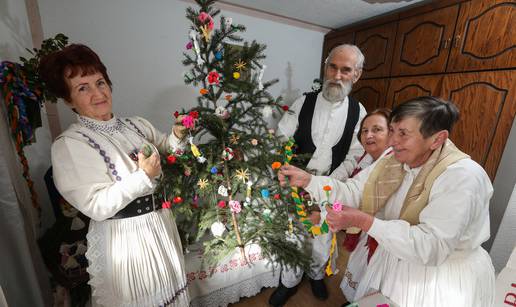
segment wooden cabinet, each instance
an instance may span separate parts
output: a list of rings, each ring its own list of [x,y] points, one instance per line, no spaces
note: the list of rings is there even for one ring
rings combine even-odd
[[[355,43],[362,51],[365,57],[362,78],[384,77],[389,75],[391,66],[394,44],[396,33],[396,27],[397,23],[393,22],[385,25],[381,25],[367,30],[357,32],[355,36]]]
[[[353,86],[353,90],[350,94],[361,103],[369,113],[370,112],[378,108],[385,106],[385,94],[387,90],[389,81],[388,79],[374,79],[372,80],[360,80]]]
[[[448,75],[443,78],[442,87],[440,95],[444,98],[453,101],[460,109],[460,118],[449,138],[462,150],[468,154],[476,161],[483,166],[493,181],[516,113],[516,71],[498,71],[494,72],[469,73]]]
[[[438,75],[436,76],[403,77],[391,79],[387,94],[385,107],[392,108],[407,100],[421,96],[439,96],[443,75]]]
[[[458,13],[459,5],[453,5],[424,14],[415,16],[399,21],[397,33],[391,75],[411,75],[445,72],[450,47],[453,36],[456,18]]]
[[[329,33],[325,38],[324,51],[342,42],[354,42],[365,54],[365,64],[362,78],[353,88],[352,95],[361,101],[368,111],[384,106],[391,108],[409,99],[424,95],[439,96],[456,103],[461,110],[461,117],[450,137],[459,147],[485,168],[493,181],[516,113],[516,34],[516,0],[441,0],[433,1],[402,11],[376,18]]]
[[[453,41],[448,67],[448,71],[482,70],[500,68],[516,67],[516,36],[514,33],[516,30],[516,1],[501,0],[483,1],[474,0],[461,4],[460,12]]]

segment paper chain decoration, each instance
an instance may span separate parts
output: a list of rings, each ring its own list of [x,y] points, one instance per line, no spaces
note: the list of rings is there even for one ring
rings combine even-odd
[[[323,234],[328,233],[329,229],[328,224],[324,220],[320,227],[313,224],[309,218],[304,206],[303,201],[298,192],[298,187],[291,187],[291,195],[294,201],[297,215],[302,224],[303,224],[308,232],[315,236]],[[293,157],[293,147],[295,144],[295,142],[291,137],[284,146],[285,154],[284,164],[287,165],[289,164]]]

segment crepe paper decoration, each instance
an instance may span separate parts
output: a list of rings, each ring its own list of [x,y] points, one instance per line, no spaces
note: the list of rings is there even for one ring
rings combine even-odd
[[[240,73],[238,72],[234,72],[233,75],[234,80],[235,79],[239,79],[240,77]]]
[[[264,87],[262,81],[263,76],[264,72],[264,70],[265,70],[267,66],[265,65],[263,65],[259,72],[258,79],[258,88],[260,91],[263,90]]]
[[[216,221],[211,225],[210,229],[212,233],[215,237],[221,237],[223,233],[224,233],[226,229],[224,224],[218,221]]]
[[[273,170],[279,169],[282,165],[280,162],[276,161],[272,163],[271,166]]]
[[[168,209],[171,208],[171,202],[169,201],[164,201],[162,204],[162,208],[164,209]]]
[[[193,42],[194,49],[196,54],[196,58],[197,64],[198,66],[202,66],[203,63],[204,65],[204,61],[201,57],[200,51],[199,44],[197,40],[198,33],[196,31],[192,30],[189,32],[189,36],[190,38]]]
[[[239,201],[235,200],[230,200],[229,202],[229,206],[232,212],[237,214],[241,212],[241,205]]]

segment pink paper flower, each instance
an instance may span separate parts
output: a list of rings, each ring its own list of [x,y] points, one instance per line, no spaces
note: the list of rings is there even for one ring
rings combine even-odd
[[[229,205],[231,209],[232,212],[237,213],[237,214],[241,212],[241,207],[240,202],[235,200],[231,200],[230,202],[229,200]]]
[[[171,208],[171,202],[169,201],[164,201],[162,204],[162,208],[164,209],[168,209]]]
[[[332,208],[334,211],[338,212],[342,211],[343,207],[343,205],[339,202],[337,201],[333,203]]]
[[[191,116],[189,115],[187,115],[182,118],[182,125],[187,128],[190,129],[194,128],[194,118]]]
[[[208,29],[211,30],[214,28],[214,23],[213,19],[209,14],[205,12],[201,12],[198,17],[198,20],[203,24],[209,23],[208,24]]]
[[[186,45],[186,49],[188,50],[192,49],[193,45],[192,42],[188,42]]]

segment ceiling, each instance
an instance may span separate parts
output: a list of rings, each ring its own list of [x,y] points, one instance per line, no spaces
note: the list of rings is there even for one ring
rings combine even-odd
[[[220,2],[266,13],[299,21],[316,26],[329,29],[334,29],[379,15],[419,2],[424,0],[223,0],[218,2]]]

